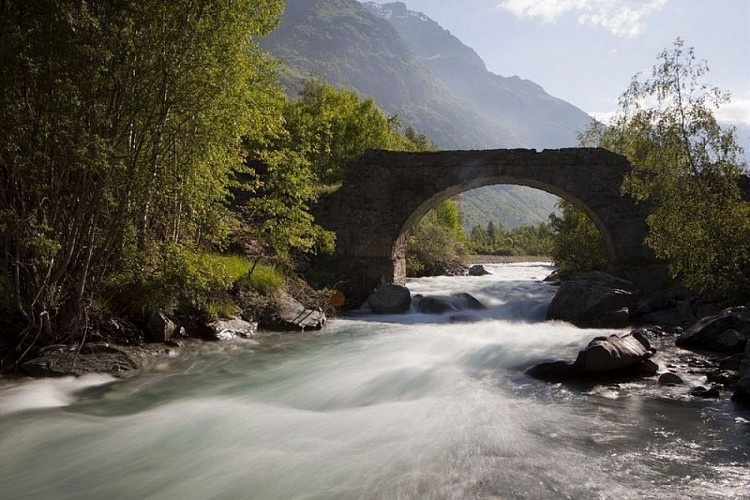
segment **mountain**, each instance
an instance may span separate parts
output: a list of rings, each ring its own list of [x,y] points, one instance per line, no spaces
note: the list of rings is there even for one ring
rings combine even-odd
[[[505,77],[491,73],[477,53],[424,14],[411,11],[403,3],[363,4],[353,0],[288,0],[282,25],[260,44],[273,55],[283,61],[285,68],[285,83],[291,93],[295,93],[301,79],[313,75],[320,76],[333,83],[354,88],[364,95],[373,97],[385,111],[399,114],[403,123],[425,133],[443,149],[509,148],[524,147],[539,149],[574,146],[576,132],[584,129],[590,119],[583,111],[548,94],[536,83],[515,76]],[[465,193],[460,201],[465,217],[465,228],[499,219],[506,227],[542,222],[553,209],[556,197],[516,186],[493,186]]]
[[[386,20],[395,28],[408,47],[437,80],[470,104],[472,108],[496,124],[495,144],[503,147],[550,148],[568,147],[576,144],[576,134],[587,126],[591,118],[579,108],[546,93],[541,86],[529,80],[522,79],[517,76],[504,77],[488,71],[484,62],[476,52],[424,14],[408,10],[405,4],[397,2],[380,5],[373,2],[364,4],[369,11]]]
[[[493,145],[492,122],[470,109],[470,105],[439,82],[409,49],[391,24],[368,11],[363,5],[354,0],[288,0],[281,27],[261,41],[261,45],[285,64],[288,70],[286,84],[293,92],[296,88],[295,81],[312,75],[321,76],[331,83],[351,87],[364,95],[373,97],[385,111],[398,113],[404,124],[413,126],[416,130],[425,131],[434,142],[447,149],[472,148],[487,148]]]

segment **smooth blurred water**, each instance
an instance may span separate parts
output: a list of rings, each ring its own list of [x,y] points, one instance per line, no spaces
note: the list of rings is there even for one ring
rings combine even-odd
[[[240,343],[206,345],[201,356],[179,357],[156,371],[122,381],[99,376],[0,386],[0,499],[31,498],[109,499],[154,498],[348,499],[447,498],[749,498],[750,413],[727,401],[696,401],[684,395],[685,388],[662,390],[653,380],[610,387],[563,386],[529,379],[522,370],[546,358],[572,357],[592,337],[610,331],[578,329],[567,324],[542,322],[555,288],[538,282],[552,269],[539,263],[489,266],[492,276],[419,279],[408,284],[414,293],[435,294],[470,292],[490,309],[460,313],[472,323],[453,323],[450,315],[373,316],[363,312],[335,321],[324,332],[262,337],[258,347]]]

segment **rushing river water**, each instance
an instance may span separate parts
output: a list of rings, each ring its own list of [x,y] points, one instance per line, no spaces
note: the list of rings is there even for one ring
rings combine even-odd
[[[122,381],[99,376],[0,386],[0,498],[140,499],[144,498],[221,499],[576,498],[750,498],[750,413],[727,400],[707,401],[685,397],[686,387],[666,390],[649,381],[591,388],[546,383],[527,378],[522,370],[546,358],[572,357],[591,337],[611,331],[580,330],[567,324],[541,321],[555,288],[538,282],[551,270],[541,263],[488,266],[493,276],[419,279],[408,284],[415,294],[471,293],[490,308],[465,323],[451,322],[450,315],[371,316],[364,313],[335,321],[323,332],[263,337],[257,346],[239,343],[206,345],[201,356],[176,357],[170,364]]]

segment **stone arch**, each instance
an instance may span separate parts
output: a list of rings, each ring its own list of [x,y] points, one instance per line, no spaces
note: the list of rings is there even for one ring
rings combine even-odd
[[[360,300],[382,282],[402,282],[405,278],[405,240],[415,221],[441,200],[474,188],[494,184],[516,184],[544,190],[569,201],[585,211],[602,233],[610,256],[612,272],[623,275],[653,259],[642,243],[648,230],[645,222],[647,208],[620,194],[620,185],[632,166],[624,157],[599,148],[569,148],[539,152],[527,149],[414,153],[370,151],[346,167],[342,184],[338,191],[321,202],[316,214],[319,223],[337,234],[336,266],[339,275],[345,282],[345,292],[355,301]]]

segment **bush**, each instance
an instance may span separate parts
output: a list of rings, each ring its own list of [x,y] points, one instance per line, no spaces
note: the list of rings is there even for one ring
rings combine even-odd
[[[104,298],[116,313],[139,317],[149,310],[157,309],[167,312],[179,311],[203,314],[209,318],[228,310],[231,300],[230,293],[235,283],[250,271],[251,263],[239,256],[228,256],[196,251],[192,248],[175,245],[164,245],[137,254],[109,279]]]

